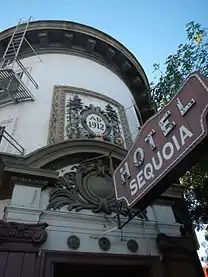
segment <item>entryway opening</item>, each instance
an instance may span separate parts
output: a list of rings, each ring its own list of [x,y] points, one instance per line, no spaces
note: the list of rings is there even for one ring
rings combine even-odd
[[[52,277],[59,277],[80,276],[90,277],[95,276],[111,276],[109,275],[114,274],[114,276],[122,276],[126,275],[131,276],[135,276],[135,273],[137,276],[144,277],[150,277],[150,269],[149,267],[133,265],[123,265],[95,264],[89,263],[91,264],[75,263],[58,263],[54,264],[54,276]]]

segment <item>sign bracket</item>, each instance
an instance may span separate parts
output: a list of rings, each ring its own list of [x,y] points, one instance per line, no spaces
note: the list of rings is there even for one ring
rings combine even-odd
[[[124,222],[122,224],[121,219],[121,211],[123,207],[124,204],[125,206],[125,202],[123,201],[117,201],[116,199],[116,214],[113,218],[117,220],[117,228],[120,230],[124,229],[122,228],[124,227],[139,214],[142,213],[142,210],[137,210],[136,212],[132,213],[131,210],[129,210],[128,219]],[[113,180],[114,169],[113,164],[112,153],[111,151],[108,155],[110,167],[111,174]]]
[[[171,184],[195,164],[199,161],[201,155],[205,155],[207,151],[208,139],[208,78],[203,76],[197,72],[192,72],[187,78],[178,92],[170,101],[142,126],[141,130],[129,151],[124,159],[114,171],[113,175],[115,192],[117,201],[125,200],[128,207],[142,210],[150,205],[171,186]]]
[[[116,201],[116,216],[113,218],[117,219],[117,225],[119,230],[121,230],[131,221],[139,214],[143,211],[139,210],[138,211],[133,213],[129,210],[128,219],[124,222],[122,224],[121,220],[121,216],[120,218],[122,207],[124,203],[123,201],[121,202]]]

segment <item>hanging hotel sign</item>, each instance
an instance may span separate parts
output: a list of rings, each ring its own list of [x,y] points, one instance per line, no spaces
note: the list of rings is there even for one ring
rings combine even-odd
[[[206,120],[208,108],[208,79],[197,73],[194,73],[189,76],[176,96],[171,100],[169,104],[159,111],[155,116],[148,120],[141,130],[133,146],[129,151],[125,159],[114,172],[114,182],[116,197],[117,200],[124,199],[130,207],[137,206],[140,208],[144,208],[149,205],[171,185],[175,179],[179,177],[192,165],[200,159],[199,154],[205,148],[207,136],[207,124]]]

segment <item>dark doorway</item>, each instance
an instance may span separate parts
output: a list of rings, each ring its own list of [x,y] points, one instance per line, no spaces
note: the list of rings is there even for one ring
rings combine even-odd
[[[69,263],[66,264],[62,263],[57,263],[59,264],[54,264],[54,276],[52,277],[59,277],[80,276],[90,277],[95,276],[126,276],[126,275],[130,276],[134,276],[136,275],[142,277],[150,277],[150,268],[132,265],[114,265],[92,264],[85,264],[73,263],[75,264]]]

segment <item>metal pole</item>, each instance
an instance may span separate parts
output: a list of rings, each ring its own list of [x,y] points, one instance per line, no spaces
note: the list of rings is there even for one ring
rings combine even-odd
[[[113,164],[113,160],[111,154],[109,154],[108,157],[109,157],[109,161],[110,167],[111,177],[113,178],[114,169]]]
[[[141,211],[140,210],[132,216],[125,222],[120,226],[120,230],[121,229],[125,226],[138,215]]]
[[[0,144],[2,140],[2,138],[3,138],[16,149],[19,153],[23,155],[24,153],[24,149],[10,134],[5,130],[6,128],[5,126],[1,127],[3,126],[0,126]],[[15,142],[17,145],[17,146],[14,144]],[[19,147],[22,149],[17,148]],[[7,135],[8,137],[5,136]]]
[[[120,215],[120,209],[119,211],[120,202],[119,204],[116,200],[116,206],[117,220],[118,229],[122,229]]]
[[[30,43],[26,38],[25,36],[24,39],[34,53],[38,58],[40,61],[40,62],[44,62],[43,61],[35,50]]]
[[[15,144],[11,142],[8,138],[4,136],[4,140],[5,139],[19,152],[21,152],[19,153],[23,155],[24,153],[24,149],[21,150],[17,148],[19,147],[15,146]],[[21,148],[22,148],[22,147],[21,146]]]
[[[92,161],[105,157],[109,156],[107,155],[109,154],[103,154],[103,155],[95,157],[96,158],[87,159],[79,163],[81,164]]]
[[[116,203],[116,207],[117,219],[117,225],[118,229],[122,229],[120,228],[121,226],[120,218],[120,214],[119,207],[120,203],[118,203],[115,199]],[[112,181],[113,181],[113,176],[114,170],[113,161],[111,153],[108,155],[109,159],[110,169]]]
[[[5,130],[5,126],[1,127],[0,125],[0,143],[1,143]]]

